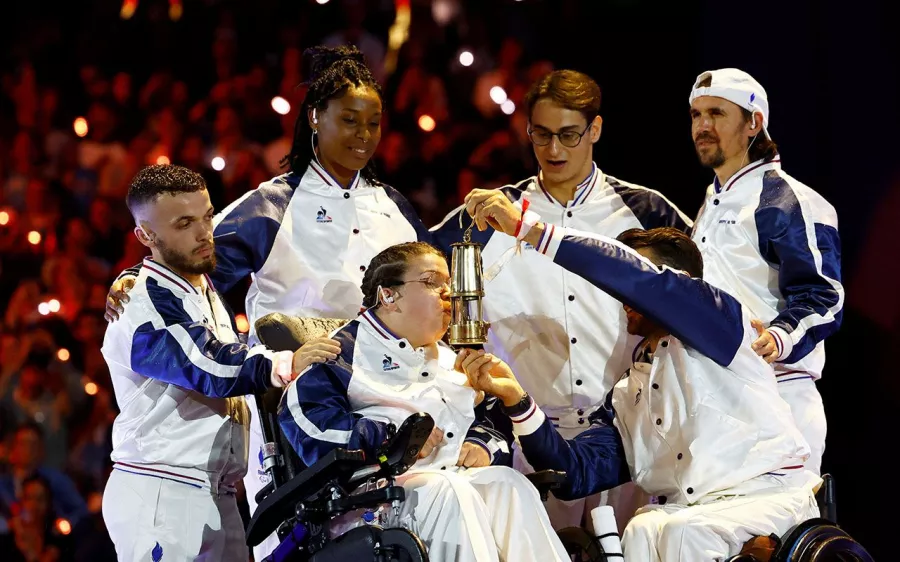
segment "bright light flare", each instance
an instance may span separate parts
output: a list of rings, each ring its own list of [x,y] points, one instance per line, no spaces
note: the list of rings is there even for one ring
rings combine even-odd
[[[290,113],[291,107],[289,102],[284,98],[280,96],[275,96],[271,101],[271,106],[273,110],[277,113],[281,115],[286,115]]]
[[[235,316],[235,321],[237,328],[240,333],[246,333],[249,331],[250,327],[249,321],[246,315],[242,313]]]
[[[83,138],[88,134],[89,128],[87,120],[83,117],[77,117],[73,123],[73,127],[75,134],[79,137]]]
[[[500,105],[508,99],[507,95],[505,91],[501,86],[495,86],[490,89],[490,97],[496,104]]]
[[[459,63],[463,66],[467,67],[471,66],[474,62],[474,57],[473,53],[467,50],[463,50],[459,55]]]
[[[432,116],[426,114],[419,117],[418,121],[418,125],[422,130],[426,132],[430,132],[434,130],[436,126],[436,122]]]

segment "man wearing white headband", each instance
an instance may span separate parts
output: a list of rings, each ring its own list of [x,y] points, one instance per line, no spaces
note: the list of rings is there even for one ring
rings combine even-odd
[[[697,77],[690,95],[692,136],[701,165],[716,171],[691,235],[701,251],[705,265],[704,280],[730,293],[752,312],[759,335],[752,348],[774,366],[780,393],[790,406],[797,425],[810,446],[811,454],[806,466],[818,474],[825,445],[826,425],[823,403],[814,382],[820,378],[825,359],[823,340],[840,328],[844,298],[840,267],[840,246],[835,209],[822,196],[781,170],[781,159],[769,133],[769,105],[765,89],[748,74],[735,68],[706,71]]]

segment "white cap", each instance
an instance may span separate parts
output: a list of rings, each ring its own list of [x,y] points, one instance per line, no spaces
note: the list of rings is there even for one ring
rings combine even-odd
[[[689,102],[692,104],[695,99],[702,96],[710,96],[719,97],[730,101],[754,114],[759,113],[763,115],[763,132],[770,139],[767,129],[769,121],[769,108],[767,95],[763,87],[751,76],[745,72],[734,68],[726,68],[703,72],[697,78],[691,91]],[[711,78],[710,87],[698,87],[698,83]]]

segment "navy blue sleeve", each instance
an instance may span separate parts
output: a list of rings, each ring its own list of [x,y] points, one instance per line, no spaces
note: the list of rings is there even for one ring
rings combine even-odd
[[[144,376],[192,390],[211,397],[241,396],[263,391],[270,387],[273,367],[269,352],[262,346],[251,348],[243,344],[221,342],[206,324],[193,320],[185,310],[180,299],[151,278],[147,280],[149,303],[140,303],[153,308],[149,315],[158,315],[165,325],[157,328],[151,320],[139,326],[133,334],[130,359],[132,370]]]
[[[460,205],[446,216],[442,222],[430,229],[433,239],[432,243],[444,252],[449,260],[452,253],[452,244],[463,241],[465,232],[473,223],[473,219],[465,211],[465,205]],[[528,179],[514,186],[505,186],[500,188],[514,204],[522,197],[525,187],[532,180]],[[493,235],[495,231],[489,228],[483,232],[472,226],[471,235],[471,240],[485,246]]]
[[[379,183],[385,192],[398,208],[406,221],[413,227],[416,233],[418,241],[425,242],[433,244],[432,235],[422,222],[414,208],[404,196],[399,191],[388,185]]]
[[[478,445],[484,448],[491,458],[491,465],[511,466],[512,460],[510,445],[512,441],[511,430],[507,417],[501,414],[497,406],[499,403],[496,397],[487,396],[475,409],[476,418],[466,435],[465,441]]]
[[[624,203],[631,211],[645,230],[660,227],[672,227],[688,234],[693,225],[691,219],[685,215],[672,203],[656,191],[639,186],[624,183],[608,175],[607,182],[621,198]]]
[[[699,279],[665,268],[659,269],[629,248],[610,239],[587,233],[567,231],[559,241],[553,260],[565,269],[580,276],[621,302],[630,306],[646,317],[654,321],[688,346],[711,358],[720,365],[728,367],[744,339],[744,326],[741,306],[733,297]],[[561,229],[547,224],[539,246],[545,252],[553,243],[553,238],[559,239]]]
[[[279,423],[285,435],[304,463],[309,466],[333,449],[362,450],[368,459],[372,459],[389,437],[388,424],[363,417],[352,410],[347,394],[351,373],[346,363],[339,361],[330,361],[324,364],[317,364],[303,374],[288,388],[286,398],[279,407]]]
[[[262,268],[268,258],[285,213],[295,188],[299,183],[299,178],[289,174],[261,185],[256,189],[246,194],[223,211],[221,216],[216,218],[214,233],[216,268],[210,275],[219,291],[226,292],[251,273],[258,271]]]
[[[817,344],[838,330],[841,324],[843,308],[843,289],[841,282],[840,238],[835,225],[816,222],[814,217],[805,215],[794,191],[776,171],[770,171],[764,176],[760,204],[755,214],[760,250],[765,260],[778,270],[778,283],[784,304],[777,317],[770,323],[770,327],[780,328],[789,337],[788,341],[780,341],[779,349],[789,353],[780,353],[779,362],[791,363],[799,361],[815,348]],[[784,337],[777,333],[777,341]],[[816,205],[818,201],[811,201],[810,205]],[[826,212],[834,212],[830,209],[822,210]]]
[[[554,492],[555,496],[562,500],[582,498],[614,487],[631,480],[620,434],[612,424],[610,403],[611,392],[607,397],[607,407],[599,410],[591,418],[592,424],[590,428],[573,439],[565,441],[546,417],[534,433],[518,436],[523,454],[535,470],[555,470],[565,472],[567,477],[563,486]]]

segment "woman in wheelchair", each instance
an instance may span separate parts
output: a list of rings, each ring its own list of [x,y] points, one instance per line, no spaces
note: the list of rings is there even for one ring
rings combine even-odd
[[[279,425],[307,467],[336,448],[358,449],[371,459],[390,438],[392,431],[415,412],[426,412],[434,419],[434,429],[413,467],[396,480],[407,492],[398,516],[388,524],[404,526],[424,541],[430,561],[560,561],[569,559],[552,528],[536,489],[523,475],[508,467],[510,453],[506,439],[490,423],[476,415],[476,405],[484,396],[466,385],[465,375],[453,369],[457,354],[441,342],[450,322],[449,275],[446,259],[435,247],[421,241],[395,245],[379,253],[368,266],[362,284],[365,312],[332,335],[342,345],[339,358],[310,367],[286,392],[279,411]]]

